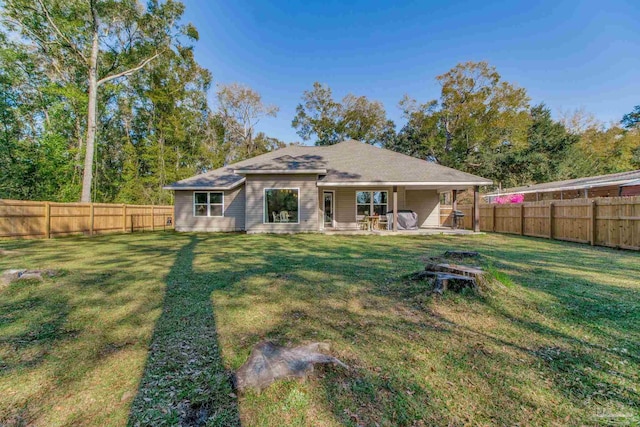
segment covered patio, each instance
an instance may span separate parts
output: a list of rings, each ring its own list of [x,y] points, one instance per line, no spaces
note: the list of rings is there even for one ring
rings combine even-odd
[[[424,234],[467,234],[471,230],[457,229],[448,219],[457,208],[458,193],[467,189],[473,191],[473,206],[470,218],[465,219],[473,232],[479,232],[480,210],[475,208],[479,205],[479,185],[460,184],[393,182],[368,183],[364,186],[348,182],[326,184],[318,182],[319,230],[328,234],[350,232],[357,234],[385,234],[389,233]],[[447,199],[451,205],[441,205],[441,199]]]

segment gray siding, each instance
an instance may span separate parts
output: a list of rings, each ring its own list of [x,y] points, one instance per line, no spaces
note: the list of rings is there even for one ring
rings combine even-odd
[[[245,229],[245,186],[242,185],[232,190],[224,191],[224,217],[197,217],[193,215],[193,195],[194,191],[175,191],[175,229],[178,231],[241,231]]]
[[[251,233],[256,232],[289,233],[294,232],[313,232],[319,230],[318,209],[318,198],[317,175],[293,174],[295,175],[248,175],[245,183],[246,189],[246,231]],[[288,223],[264,223],[264,192],[265,188],[299,188],[299,203],[300,208],[298,224]]]
[[[439,196],[436,190],[406,190],[406,198],[405,209],[409,209],[412,210],[418,214],[418,225],[421,227],[439,227]]]

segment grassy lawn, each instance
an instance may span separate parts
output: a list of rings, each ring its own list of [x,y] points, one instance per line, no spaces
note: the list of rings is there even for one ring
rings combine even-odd
[[[1,241],[0,270],[19,267],[60,269],[63,275],[42,282],[19,283],[0,289],[0,425],[232,425],[259,426],[308,425],[640,425],[640,254],[537,239],[494,235],[463,237],[264,235],[142,233],[44,241]],[[350,368],[320,367],[309,380],[279,382],[259,394],[234,395],[229,375],[246,360],[254,344],[265,338],[285,345],[325,340]],[[480,250],[485,265],[498,280],[483,296],[463,295],[427,296],[424,285],[405,278],[423,267],[423,256],[436,255],[448,249]]]

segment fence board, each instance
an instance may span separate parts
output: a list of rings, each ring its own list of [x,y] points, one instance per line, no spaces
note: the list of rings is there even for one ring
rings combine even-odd
[[[0,199],[0,237],[17,238],[42,238],[78,234],[101,234],[113,232],[150,230],[174,228],[173,206],[130,205],[94,203],[92,212],[92,204],[86,203],[64,203]]]
[[[552,229],[554,239],[582,243],[592,243],[596,245],[636,250],[640,250],[640,196],[632,197],[605,197],[590,199],[553,200],[506,205],[480,205],[480,231],[514,234],[522,234],[527,236],[549,238]],[[457,208],[466,214],[463,223],[464,229],[472,229],[472,206],[468,205],[459,206]],[[441,225],[446,226],[450,224],[450,206],[441,206]],[[550,207],[553,202],[553,213]]]

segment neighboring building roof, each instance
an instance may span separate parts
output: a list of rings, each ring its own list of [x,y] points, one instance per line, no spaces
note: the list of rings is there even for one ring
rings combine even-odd
[[[640,170],[598,176],[586,177],[568,180],[551,182],[519,187],[510,188],[488,194],[486,196],[492,196],[514,194],[521,194],[543,192],[565,191],[574,190],[587,189],[606,186],[617,185],[624,185],[636,181],[640,182]]]
[[[640,179],[639,179],[620,185],[624,187],[631,186],[640,186]]]
[[[331,146],[303,146],[293,145],[202,174],[179,181],[164,188],[176,190],[207,189],[231,189],[243,183],[245,174],[316,174],[322,177],[318,181],[319,186],[380,185],[451,185],[468,186],[493,184],[490,180],[420,159],[352,140],[348,140]]]

